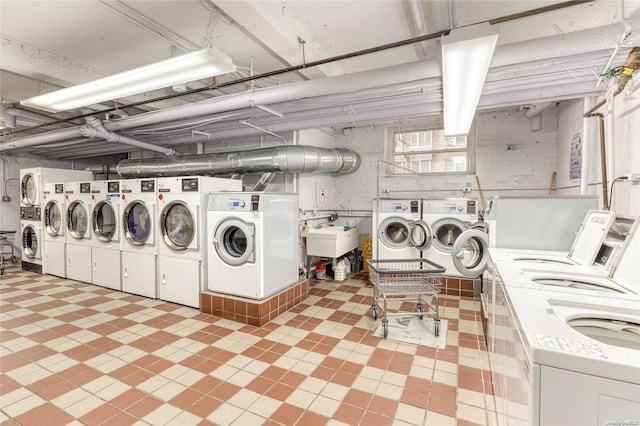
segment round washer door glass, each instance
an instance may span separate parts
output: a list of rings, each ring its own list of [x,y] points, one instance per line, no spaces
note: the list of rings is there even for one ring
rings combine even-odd
[[[451,255],[453,263],[457,270],[463,275],[471,278],[476,277],[482,273],[486,268],[487,264],[488,250],[488,241],[487,234],[477,229],[472,229],[462,233],[456,241],[453,246]]]
[[[74,238],[79,239],[85,238],[88,228],[88,214],[84,204],[78,201],[70,203],[68,210],[67,224],[70,233]]]
[[[411,233],[410,226],[410,222],[402,218],[396,217],[391,217],[386,219],[380,224],[379,231],[379,238],[382,244],[383,244],[387,247],[394,248],[402,248],[407,247],[408,241]]]
[[[54,201],[51,201],[46,204],[45,209],[45,221],[46,231],[49,235],[54,236],[60,236],[62,233],[62,219],[60,207],[58,203]]]
[[[411,226],[410,241],[413,246],[422,251],[426,250],[430,248],[433,240],[433,235],[432,231],[430,227],[424,220],[418,220],[413,222]]]
[[[195,220],[188,207],[181,203],[175,202],[166,206],[163,210],[161,218],[161,227],[164,241],[171,247],[178,250],[183,250],[187,249],[193,240],[195,235]]]
[[[35,177],[31,174],[26,174],[22,179],[21,186],[22,198],[24,204],[31,205],[35,203],[37,199],[37,187]]]
[[[129,204],[125,210],[124,215],[125,232],[126,238],[134,244],[141,245],[146,242],[151,234],[151,216],[147,207],[142,201],[136,201]]]
[[[38,246],[38,239],[37,234],[33,226],[26,226],[22,233],[22,237],[23,253],[27,258],[32,259],[36,257]]]
[[[439,250],[446,253],[451,253],[453,246],[462,233],[469,228],[469,224],[463,222],[456,219],[446,218],[437,221],[432,224],[434,235],[433,245]]]
[[[99,240],[107,242],[113,240],[116,232],[116,214],[112,204],[104,200],[99,202],[98,202],[94,208],[93,215],[93,230]]]
[[[241,265],[245,263],[255,262],[254,245],[255,229],[253,225],[249,224],[237,219],[228,219],[219,224],[215,231],[213,240],[216,252],[221,259],[226,263],[230,265]]]

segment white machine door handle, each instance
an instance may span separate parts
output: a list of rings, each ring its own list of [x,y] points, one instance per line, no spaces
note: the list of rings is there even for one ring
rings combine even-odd
[[[97,271],[97,261],[94,261],[94,271]]]
[[[166,273],[163,272],[162,275],[162,284],[165,285],[166,285]]]
[[[124,268],[124,274],[123,274],[126,279],[128,276],[128,268],[126,265]]]

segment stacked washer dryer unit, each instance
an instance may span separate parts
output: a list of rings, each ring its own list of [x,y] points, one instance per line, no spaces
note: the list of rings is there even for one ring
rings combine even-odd
[[[511,344],[510,349],[497,344],[489,351],[495,387],[501,389],[509,387],[495,399],[499,424],[509,424],[515,420],[532,425],[563,424],[630,424],[638,421],[640,410],[640,292],[637,260],[640,256],[640,232],[637,218],[616,259],[608,277],[592,275],[593,267],[579,265],[555,267],[555,272],[543,268],[538,272],[527,270],[532,266],[508,261],[496,261],[498,306],[505,305],[505,315],[502,327],[497,327],[496,341],[508,340]],[[559,285],[548,283],[549,279],[569,281],[576,285]],[[516,401],[508,396],[515,394],[522,396]]]
[[[374,259],[420,259],[422,252],[431,246],[433,238],[432,229],[422,218],[422,202],[419,198],[413,199],[382,199],[373,199],[372,223],[377,236],[374,242],[372,252]]]
[[[87,180],[79,182],[68,182],[65,188],[67,233],[66,231],[66,258],[67,278],[90,283],[92,279],[92,261],[91,250],[92,242],[91,217],[93,205],[91,190],[92,181]]]
[[[207,202],[209,191],[242,191],[242,182],[238,180],[196,176],[191,177],[170,177],[158,178],[158,208],[159,212],[158,225],[160,238],[158,256],[158,273],[157,280],[158,298],[196,308],[200,306],[200,293],[206,289],[207,271],[207,246],[206,242],[207,218]]]
[[[443,275],[449,276],[474,278],[481,274],[485,267],[487,259],[487,240],[482,223],[478,221],[477,200],[465,198],[450,198],[446,199],[423,199],[423,220],[430,225],[433,232],[433,243],[430,249],[422,253],[423,257],[441,265],[447,269]]]
[[[298,248],[299,244],[298,227],[298,195],[285,193],[240,192],[210,194],[208,206],[208,259],[209,267],[208,290],[253,299],[262,300],[298,282]]]
[[[43,187],[43,200],[44,204],[43,213],[44,241],[43,273],[66,278],[66,215],[65,182],[59,182],[57,183],[45,183]]]
[[[122,215],[121,262],[121,285],[123,291],[151,298],[157,298],[156,282],[157,240],[157,207],[156,203],[157,189],[157,178],[142,178],[140,179],[129,179],[120,181]]]
[[[121,224],[122,218],[120,180],[109,180],[107,181],[96,181],[92,183],[91,193],[93,208],[91,218],[91,226],[93,234],[91,251],[92,259],[92,283],[101,286],[121,291]]]
[[[21,191],[21,217],[22,265],[23,269],[39,273],[43,273],[43,255],[44,251],[43,226],[43,218],[42,213],[44,184],[52,182],[62,182],[73,179],[92,179],[92,172],[66,169],[58,169],[37,167],[20,170]]]

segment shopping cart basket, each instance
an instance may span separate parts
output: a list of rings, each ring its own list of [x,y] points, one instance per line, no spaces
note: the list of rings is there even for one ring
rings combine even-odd
[[[4,259],[10,259],[12,263],[16,263],[17,258],[14,254],[13,242],[15,237],[16,231],[8,231],[0,230],[0,276],[4,273]]]
[[[441,279],[435,275],[445,272],[445,268],[426,259],[396,259],[392,260],[368,259],[369,269],[369,279],[374,287],[374,298],[372,310],[374,320],[382,317],[383,335],[386,339],[388,332],[388,316],[402,316],[417,315],[421,320],[430,310],[434,310],[434,334],[438,337],[440,329],[440,320],[438,306],[438,294],[441,288]],[[390,313],[387,308],[388,299],[403,301],[416,301],[417,312],[405,312],[401,311]],[[433,306],[425,302],[421,296],[430,295],[434,297]],[[425,304],[428,309],[425,313]]]

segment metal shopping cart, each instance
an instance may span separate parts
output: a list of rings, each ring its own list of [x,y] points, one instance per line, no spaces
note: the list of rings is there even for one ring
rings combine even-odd
[[[369,269],[369,279],[374,287],[374,299],[372,308],[373,318],[377,320],[380,315],[382,319],[383,335],[386,339],[388,332],[388,321],[387,317],[392,315],[399,316],[417,315],[420,319],[430,311],[434,310],[434,334],[438,337],[440,329],[440,320],[438,306],[438,294],[441,288],[441,279],[435,275],[445,272],[445,268],[426,259],[406,259],[390,260],[368,259]],[[387,303],[388,299],[403,301],[416,301],[416,312],[398,311],[392,313],[388,312]],[[430,294],[434,297],[433,306],[425,302],[422,297]],[[428,309],[425,313],[425,304]]]
[[[4,260],[8,258],[13,263],[17,262],[17,258],[14,254],[14,249],[13,244],[16,232],[17,231],[10,231],[0,230],[0,275],[4,275]]]

